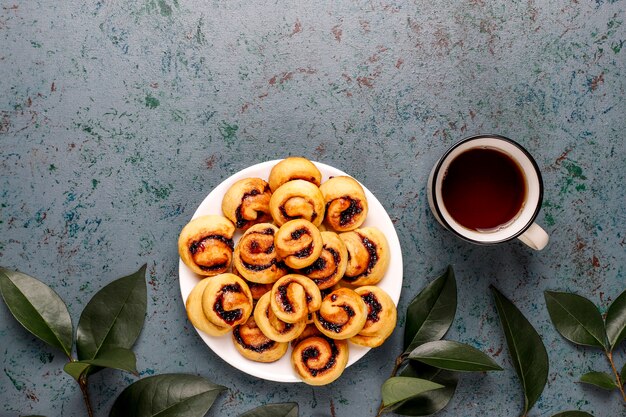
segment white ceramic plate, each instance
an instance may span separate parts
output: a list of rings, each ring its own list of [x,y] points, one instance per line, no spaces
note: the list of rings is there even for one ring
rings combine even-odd
[[[279,361],[272,363],[259,363],[246,359],[236,350],[229,334],[219,337],[210,336],[196,329],[201,338],[215,353],[232,366],[248,374],[267,380],[282,382],[301,382],[294,372],[290,361],[291,347],[285,355]],[[378,285],[387,292],[397,305],[401,293],[403,274],[403,264],[401,250],[397,234],[390,218],[382,205],[370,191],[363,186],[368,202],[369,210],[367,218],[362,227],[369,226],[374,226],[383,232],[389,242],[391,258],[389,267],[384,277]],[[249,177],[256,177],[268,180],[270,169],[280,160],[275,160],[254,165],[231,176],[216,187],[203,201],[194,214],[193,218],[203,215],[212,214],[222,214],[221,207],[222,197],[231,185],[238,180]],[[179,266],[179,278],[182,297],[185,302],[192,289],[202,278],[191,271],[181,260]],[[354,363],[365,355],[370,349],[349,343],[349,366]],[[323,175],[322,182],[333,176],[348,175],[340,170],[325,164],[314,162]],[[235,244],[243,233],[238,230],[234,237]]]

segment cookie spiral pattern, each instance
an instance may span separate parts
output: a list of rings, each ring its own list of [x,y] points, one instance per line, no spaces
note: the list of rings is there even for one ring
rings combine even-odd
[[[300,336],[306,326],[306,321],[304,320],[294,323],[287,323],[282,321],[277,318],[270,307],[270,294],[268,293],[260,298],[255,306],[254,317],[257,325],[266,337],[277,342],[289,342]]]
[[[274,285],[270,294],[270,307],[277,318],[287,323],[295,323],[306,320],[309,312],[314,312],[319,309],[322,301],[319,289],[314,282],[305,276],[294,274],[288,274],[277,281]]]
[[[261,284],[268,284],[274,282],[287,273],[286,268],[283,263],[279,261],[275,247],[274,240],[278,228],[270,223],[260,223],[249,228],[241,237],[235,249],[233,257],[233,264],[237,271],[246,279],[253,282]]]
[[[259,178],[245,178],[236,182],[228,189],[223,198],[222,203],[222,210],[225,216],[235,224],[236,228],[245,230],[255,224],[271,221],[271,217],[269,209],[269,203],[271,196],[269,184],[265,181]]]
[[[360,184],[353,178],[346,176],[337,176],[329,179],[320,186],[320,190],[324,196],[325,206],[325,223],[329,225],[332,229],[338,232],[343,232],[353,230],[361,226],[367,217],[368,209],[368,205],[364,190]]]
[[[330,338],[340,340],[348,339],[358,334],[363,328],[367,319],[367,307],[361,296],[351,289],[345,288],[339,288],[326,296],[323,300],[320,308],[313,316],[315,325],[321,333]]]
[[[287,182],[294,180],[302,180],[310,182],[319,187],[321,183],[322,176],[320,171],[312,162],[305,158],[301,157],[288,157],[276,164],[271,170],[269,176],[269,184],[272,191],[276,191],[279,187]]]
[[[253,316],[250,316],[244,324],[238,325],[233,328],[232,337],[233,342],[237,350],[246,358],[257,362],[268,363],[274,362],[282,357],[287,351],[289,344],[277,342],[266,337],[257,325]]]
[[[206,215],[191,220],[181,231],[178,241],[178,251],[181,259],[194,273],[204,276],[215,276],[227,271],[231,264],[233,253],[233,236],[236,228],[227,218],[217,215]]]
[[[367,319],[363,328],[358,334],[350,339],[352,343],[371,348],[380,346],[391,334],[396,326],[397,318],[397,309],[392,299],[385,291],[378,287],[374,286],[364,286],[355,289],[355,292],[361,296],[367,306]]]
[[[292,352],[291,358],[292,364],[298,376],[307,384],[316,386],[329,384],[335,380],[341,375],[347,364],[348,358],[348,346],[346,341],[340,340],[335,340],[324,337],[315,336],[304,339],[296,345]]]
[[[284,184],[274,191],[270,200],[270,212],[276,224],[280,226],[288,221],[296,219],[304,219],[312,222],[315,226],[319,226],[323,220],[325,211],[324,198],[320,190],[315,184],[302,180],[293,180]]]
[[[300,273],[308,277],[317,284],[320,290],[328,289],[340,281],[344,274],[347,266],[347,259],[348,259],[346,246],[336,233],[327,231],[321,232],[322,242],[322,252],[312,265],[300,270]]]
[[[344,233],[339,235],[345,244],[348,251],[348,263],[343,280],[352,286],[375,285],[382,279],[389,265],[390,259],[390,251],[387,240],[382,232],[376,228],[372,227],[367,227]]]
[[[205,316],[215,325],[221,327],[226,327],[230,329],[239,324],[245,323],[252,312],[253,308],[253,301],[252,296],[244,280],[231,273],[226,273],[214,277],[210,279],[203,293],[202,300],[202,306]]]
[[[230,331],[230,327],[224,327],[218,326],[207,319],[202,307],[202,302],[203,294],[210,280],[209,278],[205,278],[196,284],[188,296],[185,305],[187,313],[188,319],[194,327],[212,336],[220,336],[225,334]]]
[[[306,220],[302,219],[290,221],[282,225],[275,235],[274,241],[278,257],[288,266],[295,269],[302,269],[312,264],[318,259],[322,252],[323,246],[321,233],[313,224]]]

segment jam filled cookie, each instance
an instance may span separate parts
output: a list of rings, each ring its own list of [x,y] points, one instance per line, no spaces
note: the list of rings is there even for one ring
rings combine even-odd
[[[269,177],[269,184],[272,191],[276,191],[279,187],[287,182],[294,180],[302,180],[310,182],[320,187],[322,175],[320,171],[312,162],[305,158],[301,157],[289,157],[277,163],[271,170]]]
[[[355,289],[355,292],[360,295],[367,306],[367,319],[363,328],[358,334],[350,339],[352,343],[371,348],[380,346],[391,334],[396,326],[397,316],[397,309],[392,299],[385,291],[378,287],[374,286],[364,286]]]
[[[203,294],[210,279],[206,278],[196,284],[190,293],[186,301],[186,309],[189,320],[194,327],[212,336],[220,336],[225,334],[230,331],[230,327],[224,327],[218,326],[207,319],[202,307],[202,302]]]
[[[221,327],[226,327],[231,329],[235,326],[246,322],[253,309],[253,300],[249,289],[244,280],[237,276],[231,273],[226,273],[214,277],[210,279],[202,296],[202,306],[205,316],[215,325]]]
[[[266,337],[257,325],[252,315],[245,323],[234,327],[232,334],[232,339],[236,348],[244,357],[253,361],[267,363],[275,362],[285,354],[290,344],[277,342]]]
[[[297,375],[307,384],[317,386],[329,384],[335,380],[341,375],[347,364],[349,354],[347,342],[342,340],[333,340],[326,337],[315,336],[304,339],[296,345],[292,352],[291,359],[292,364]]]
[[[220,215],[207,215],[193,219],[182,229],[178,241],[178,250],[182,261],[195,273],[204,276],[211,276],[218,275],[227,271],[231,264],[233,252],[233,237],[235,228],[231,221]]]
[[[322,252],[323,246],[322,236],[318,229],[309,221],[302,219],[290,221],[282,225],[276,233],[274,241],[278,257],[288,266],[295,269],[302,269],[312,264],[318,259]]]
[[[367,319],[367,307],[361,296],[351,289],[345,288],[339,288],[326,296],[323,300],[320,308],[313,316],[315,325],[321,333],[328,337],[335,339],[342,340],[350,338],[358,334],[363,328]]]
[[[337,176],[329,179],[320,186],[320,190],[324,196],[326,213],[325,222],[334,230],[338,232],[343,232],[353,230],[359,227],[365,221],[368,211],[368,205],[364,190],[360,184],[352,178],[347,176]]]
[[[343,276],[346,270],[348,259],[346,246],[335,232],[321,231],[322,243],[322,251],[320,255],[313,264],[298,271],[303,275],[307,276],[316,283],[321,290],[327,289],[333,286],[339,282]]]
[[[323,220],[325,211],[324,198],[320,190],[315,184],[302,180],[293,180],[282,185],[273,193],[270,202],[270,212],[276,224],[280,226],[288,221],[296,219],[304,219],[312,222],[315,226],[319,226]]]
[[[269,184],[260,178],[246,178],[238,181],[231,186],[224,195],[222,202],[222,210],[225,216],[234,223],[237,228],[245,230],[255,224],[271,221],[271,217],[269,209],[269,203],[271,195]]]
[[[306,321],[304,320],[294,323],[287,323],[277,318],[270,307],[270,294],[266,292],[258,301],[255,307],[254,314],[255,321],[265,336],[272,340],[279,342],[289,342],[300,336],[306,326]]]
[[[269,223],[261,223],[251,227],[243,234],[235,248],[233,259],[233,264],[239,274],[249,281],[261,284],[269,284],[274,282],[287,273],[287,270],[284,264],[278,260],[274,242],[276,233],[279,228]]]
[[[367,227],[348,232],[339,235],[345,244],[348,252],[348,263],[343,280],[350,285],[354,286],[373,285],[377,284],[383,277],[389,265],[390,259],[390,250],[386,239],[383,233],[379,230],[373,227]]]
[[[287,323],[296,323],[302,321],[306,321],[308,314],[318,310],[322,302],[320,291],[313,281],[304,276],[295,274],[290,274],[284,276],[275,283],[270,294],[270,307],[277,318]]]

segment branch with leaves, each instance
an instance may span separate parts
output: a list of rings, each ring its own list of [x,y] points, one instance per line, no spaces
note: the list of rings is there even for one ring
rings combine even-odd
[[[540,336],[532,325],[515,305],[495,287],[491,285],[491,290],[494,297],[496,308],[505,336],[509,353],[516,372],[521,383],[524,396],[524,407],[521,416],[527,417],[529,412],[541,395],[545,387],[548,378],[549,366],[548,354]],[[566,411],[557,414],[552,417],[593,417],[590,413],[579,411]]]
[[[63,369],[77,381],[83,394],[88,416],[94,417],[88,390],[88,377],[105,368],[111,368],[129,372],[137,376],[135,353],[131,349],[140,334],[146,316],[147,294],[144,266],[135,273],[112,282],[95,294],[83,311],[80,317],[75,339],[70,315],[66,305],[56,292],[42,282],[25,274],[0,268],[0,293],[11,313],[25,329],[49,345],[62,351],[69,360]],[[221,392],[227,389],[198,376],[185,374],[161,374],[138,380],[122,391],[113,404],[108,417],[174,417],[183,415],[187,417],[201,417],[205,415]],[[260,406],[241,415],[241,417],[298,417],[298,407],[297,403],[280,403]],[[72,354],[75,346],[76,357]]]
[[[429,284],[412,300],[407,309],[404,343],[404,352],[397,358],[391,377],[382,385],[382,402],[377,416],[385,412],[392,412],[403,415],[428,415],[436,413],[445,407],[453,396],[458,382],[458,372],[479,372],[502,370],[490,357],[469,345],[453,341],[442,340],[455,318],[457,303],[457,287],[453,269],[450,265],[444,274]]]
[[[580,381],[609,391],[618,390],[626,404],[625,386],[626,382],[626,364],[618,371],[613,356],[614,351],[626,337],[626,291],[622,292],[609,307],[604,320],[595,304],[583,296],[571,293],[546,291],[544,295],[550,317],[557,331],[566,339],[576,344],[598,348],[603,350],[611,368],[613,375],[598,371],[591,371],[581,376]]]

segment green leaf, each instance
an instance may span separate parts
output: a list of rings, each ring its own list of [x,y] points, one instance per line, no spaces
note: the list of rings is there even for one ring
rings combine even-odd
[[[56,292],[42,282],[32,277],[22,273],[0,268],[0,291],[7,306],[19,323],[35,336],[52,346],[61,349],[67,356],[71,358],[73,328],[70,315],[66,305]]]
[[[626,337],[626,291],[624,291],[615,299],[608,309],[606,317],[606,331],[608,338],[610,348],[610,352],[617,347]]]
[[[146,266],[144,265],[134,274],[121,278],[110,283],[93,296],[83,311],[79,320],[77,335],[77,352],[79,360],[89,360],[98,357],[99,353],[114,348],[131,349],[143,326],[146,313],[147,297],[145,274]]]
[[[64,372],[65,372],[71,376],[77,381],[79,381],[81,377],[84,373],[91,365],[87,363],[79,361],[72,361],[65,364],[63,368]]]
[[[108,417],[201,417],[205,415],[219,394],[227,388],[212,383],[199,376],[183,374],[163,374],[149,377],[136,381],[125,389],[116,399]]]
[[[391,377],[385,381],[382,387],[382,398],[384,408],[388,408],[396,404],[418,395],[424,392],[444,388],[444,386],[430,381],[411,377],[403,377]]]
[[[618,389],[617,385],[610,375],[602,372],[593,371],[585,374],[581,376],[580,381],[584,383],[593,385],[600,388],[607,390],[611,390]]]
[[[240,415],[240,417],[298,417],[299,408],[297,403],[283,403],[269,404],[257,407]]]
[[[132,350],[121,348],[112,348],[112,349],[101,352],[97,358],[91,360],[75,361],[67,363],[64,367],[65,372],[69,374],[77,380],[78,380],[83,372],[91,366],[95,366],[103,368],[111,368],[129,372],[139,376],[136,367],[136,357]]]
[[[513,303],[498,291],[495,287],[491,286],[497,310],[502,326],[511,358],[524,392],[524,415],[530,410],[540,396],[547,381],[549,365],[546,349],[538,333]]]
[[[595,305],[586,298],[576,294],[561,292],[544,291],[545,299],[552,322],[559,333],[566,339],[577,344],[606,348],[606,334],[600,313]]]
[[[438,368],[454,371],[471,372],[502,370],[489,356],[471,346],[454,341],[441,340],[426,343],[414,349],[407,358],[416,360]]]
[[[593,415],[586,412],[580,411],[566,411],[554,415],[554,416],[551,417],[594,417]]]
[[[399,376],[415,377],[432,381],[444,386],[444,388],[424,392],[407,400],[397,404],[392,407],[394,413],[402,415],[413,416],[422,416],[434,414],[440,411],[447,405],[454,395],[458,382],[458,374],[449,371],[438,369],[422,363],[412,361],[407,363],[406,367],[400,371]]]
[[[405,352],[408,353],[421,344],[441,339],[447,332],[455,316],[457,301],[457,290],[454,272],[452,267],[448,266],[446,272],[429,284],[412,300],[407,309],[404,343]]]

